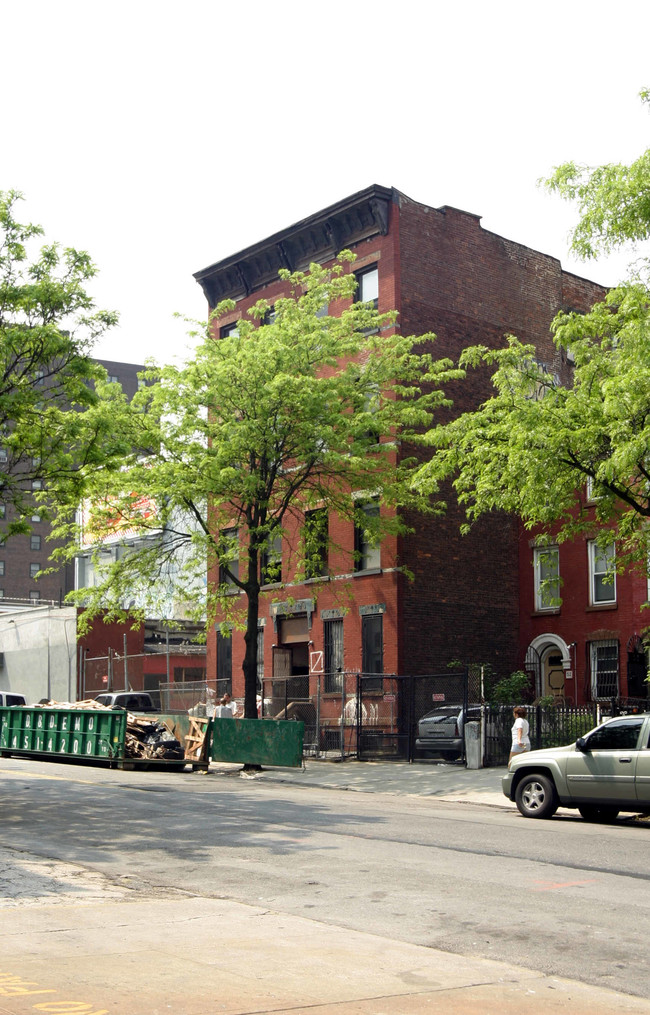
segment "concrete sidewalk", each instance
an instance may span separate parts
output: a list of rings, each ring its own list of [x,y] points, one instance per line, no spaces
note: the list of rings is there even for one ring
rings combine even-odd
[[[360,762],[353,759],[341,761],[306,759],[303,768],[266,768],[261,772],[245,776],[256,780],[289,784],[306,788],[316,788],[399,795],[430,796],[447,801],[473,803],[509,808],[514,806],[502,793],[501,780],[506,768],[490,768],[470,770],[459,764],[428,762],[409,763],[396,761],[376,761]],[[216,775],[241,777],[241,765],[212,762],[209,770]]]
[[[163,891],[149,898],[123,891],[108,881],[103,900],[99,883],[90,885],[91,899],[79,898],[78,878],[86,873],[70,864],[54,872],[59,882],[75,880],[76,901],[28,898],[4,905],[0,927],[0,1011],[9,1015],[33,1015],[34,1011],[96,1015],[146,1015],[216,1013],[223,1015],[422,1015],[430,1012],[453,1015],[560,1015],[569,1011],[574,1015],[650,1015],[650,1001],[498,961],[446,952],[223,899],[213,899]],[[28,865],[30,857],[22,854],[21,862]]]

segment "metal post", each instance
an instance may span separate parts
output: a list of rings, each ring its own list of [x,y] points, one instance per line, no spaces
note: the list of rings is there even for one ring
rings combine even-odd
[[[316,728],[315,735],[316,739],[315,750],[315,756],[320,757],[320,714],[321,692],[321,678],[319,674],[317,678],[317,686],[316,691],[317,695],[316,702]]]
[[[362,702],[361,687],[361,678],[359,673],[357,673],[356,684],[356,695],[357,715],[356,720],[357,758],[361,760],[362,752],[361,747],[362,725],[362,715],[361,706]]]
[[[167,683],[170,684],[170,665],[169,642],[169,630],[170,629],[166,628],[166,665]]]
[[[344,758],[345,754],[345,731],[344,727],[345,717],[345,674],[342,672],[342,692],[341,707],[340,730],[340,748],[341,758]]]
[[[46,638],[47,650],[47,693],[48,701],[52,700],[51,687],[51,674],[50,651],[50,639],[51,635],[50,622],[50,615],[48,607],[47,622],[47,634]]]
[[[123,636],[124,666],[124,690],[126,691],[130,690],[128,679],[128,672],[127,649],[127,637],[125,633]]]
[[[109,647],[108,652],[108,690],[111,691],[113,690],[113,652],[112,647]]]
[[[85,679],[84,656],[84,647],[79,645],[79,656],[77,682],[77,695],[79,701],[85,699]]]

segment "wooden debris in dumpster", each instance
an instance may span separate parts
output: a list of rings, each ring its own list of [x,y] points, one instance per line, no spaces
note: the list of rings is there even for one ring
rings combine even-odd
[[[174,736],[165,722],[151,717],[138,716],[127,711],[127,720],[124,757],[146,760],[184,760],[185,755],[182,745]],[[92,698],[72,703],[63,703],[52,700],[40,703],[43,707],[64,708],[72,710],[81,709],[85,710],[92,709],[104,711],[112,710]]]
[[[127,712],[127,726],[125,742],[125,756],[150,760],[184,760],[184,751],[182,746],[163,721],[149,719],[142,716],[136,716]]]

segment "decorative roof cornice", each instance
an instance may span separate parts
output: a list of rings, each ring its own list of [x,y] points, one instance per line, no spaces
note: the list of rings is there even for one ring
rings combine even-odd
[[[320,262],[331,259],[343,249],[375,235],[385,235],[388,230],[390,202],[397,199],[397,192],[390,188],[373,185],[307,218],[240,252],[195,273],[194,277],[201,286],[211,307],[215,306],[223,299],[236,299],[244,297],[276,280],[280,269],[285,268],[291,271],[303,269],[313,262]]]

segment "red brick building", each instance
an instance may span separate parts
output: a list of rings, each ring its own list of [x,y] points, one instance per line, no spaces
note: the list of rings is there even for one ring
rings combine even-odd
[[[219,322],[227,330],[262,296],[272,303],[283,291],[279,268],[304,269],[313,261],[328,265],[340,250],[348,247],[358,256],[354,265],[364,300],[376,299],[380,312],[396,308],[403,334],[437,333],[433,356],[457,359],[462,349],[469,344],[501,345],[508,332],[536,345],[540,361],[568,381],[571,365],[552,343],[549,326],[559,309],[587,310],[604,292],[595,284],[564,271],[558,260],[482,229],[478,216],[449,207],[433,208],[414,201],[395,190],[374,185],[195,274],[212,308],[225,297],[237,301],[236,311]],[[341,548],[328,559],[328,579],[268,590],[262,604],[259,672],[267,676],[292,675],[306,683],[314,653],[323,653],[325,689],[336,690],[336,670],[356,670],[367,673],[425,674],[443,670],[452,661],[488,663],[501,675],[523,666],[519,634],[522,539],[516,519],[496,514],[482,519],[467,537],[459,534],[460,512],[451,499],[446,517],[418,516],[409,519],[415,531],[408,539],[388,540],[355,564],[355,534],[353,524],[329,518],[331,542]],[[243,635],[224,636],[217,625],[208,638],[208,676],[232,681],[234,695],[242,694]],[[454,414],[476,407],[491,393],[488,373],[477,371],[450,390]],[[291,581],[290,534],[278,551],[282,556],[283,582]],[[397,567],[404,564],[415,578],[409,582]]]
[[[622,697],[648,700],[648,685],[645,681],[647,662],[641,634],[649,619],[644,607],[648,600],[648,577],[638,571],[629,570],[620,575],[608,573],[615,561],[616,547],[614,540],[603,549],[589,536],[559,545],[539,545],[534,535],[521,529],[520,537],[520,653],[537,697],[552,695],[571,704]]]

